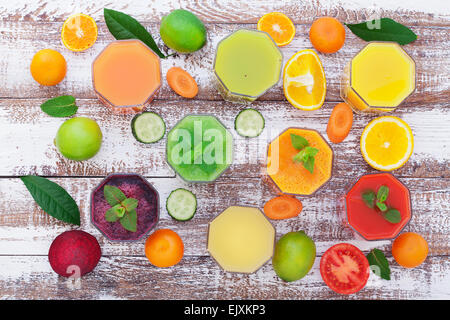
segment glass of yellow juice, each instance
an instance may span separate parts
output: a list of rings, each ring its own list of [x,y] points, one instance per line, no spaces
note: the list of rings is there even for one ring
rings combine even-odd
[[[394,42],[377,42],[373,41],[366,45],[350,62],[345,68],[344,72],[341,79],[341,88],[340,92],[341,96],[352,108],[356,112],[373,112],[378,113],[394,111],[415,89],[415,61],[402,49],[400,45]]]

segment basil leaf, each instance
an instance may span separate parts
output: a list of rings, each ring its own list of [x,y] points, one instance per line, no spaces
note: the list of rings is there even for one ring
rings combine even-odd
[[[366,41],[392,41],[396,42],[401,45],[404,45],[412,42],[417,39],[417,35],[407,27],[389,18],[380,18],[382,19],[368,21],[356,24],[345,24],[351,31],[353,33],[360,38]]]
[[[381,250],[377,249],[374,249],[370,251],[370,253],[365,257],[367,257],[371,270],[377,275],[386,280],[390,280],[390,270],[389,263],[384,254]]]
[[[124,215],[120,220],[121,225],[127,230],[132,232],[136,232],[137,228],[137,214],[136,210],[132,210]]]
[[[105,8],[104,11],[104,18],[107,26],[112,35],[118,40],[131,39],[137,39],[143,42],[151,49],[161,58],[166,58],[166,56],[160,51],[155,42],[153,38],[143,26],[136,20],[130,16],[124,13],[117,11]]]
[[[45,102],[40,106],[42,111],[49,115],[53,117],[68,117],[73,115],[77,112],[78,108],[75,103],[75,98],[70,95],[64,95],[50,99]]]
[[[383,215],[383,217],[388,221],[395,224],[395,223],[399,223],[401,220],[401,215],[399,211],[395,209],[391,208],[388,210]]]
[[[291,142],[294,148],[298,150],[302,150],[304,147],[309,146],[309,142],[303,137],[295,134],[290,134],[291,140]]]
[[[111,206],[115,206],[123,201],[127,199],[127,198],[120,189],[114,186],[106,185],[104,187],[104,196],[106,200]]]
[[[376,206],[383,212],[384,212],[388,209],[387,208],[386,204],[378,201],[376,201]]]
[[[43,177],[28,175],[30,176],[24,176],[20,178],[23,182],[35,201],[46,213],[59,220],[76,225],[80,225],[80,211],[75,201],[67,192],[67,191],[57,184]]]
[[[375,204],[375,197],[376,199],[375,193],[371,190],[370,190],[363,193],[362,194],[362,198],[364,202],[368,207],[373,209]]]
[[[125,210],[129,212],[137,208],[138,204],[138,200],[133,198],[127,198],[127,199],[121,202],[121,204]]]
[[[117,214],[116,213],[115,207],[111,207],[113,208],[108,209],[105,214],[105,220],[109,222],[116,222],[119,218]]]
[[[381,202],[385,202],[389,194],[389,188],[386,186],[382,185],[378,190],[377,195],[377,200]]]

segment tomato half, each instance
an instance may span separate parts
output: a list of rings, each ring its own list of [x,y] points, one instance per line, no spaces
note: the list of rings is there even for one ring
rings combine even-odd
[[[367,259],[360,249],[350,244],[346,243],[340,243],[329,248],[322,257],[320,263],[320,272],[323,279],[330,289],[341,294],[351,294],[360,291],[366,284],[370,274],[369,264]]]

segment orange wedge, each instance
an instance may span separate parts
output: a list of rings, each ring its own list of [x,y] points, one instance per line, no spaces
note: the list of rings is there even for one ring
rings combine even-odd
[[[314,50],[307,49],[298,52],[289,59],[284,68],[283,81],[283,88],[286,99],[296,108],[309,111],[319,109],[324,103],[326,92],[326,80],[323,67],[319,57]]]
[[[98,33],[98,29],[96,24],[93,18],[85,14],[73,14],[65,21],[62,28],[61,37],[63,43],[69,50],[77,52],[86,50],[93,45],[96,41]]]
[[[278,12],[272,12],[267,14],[260,18],[257,24],[257,28],[258,30],[267,32],[273,39],[278,46],[283,46],[289,44],[295,36],[295,27],[293,23],[285,14]]]

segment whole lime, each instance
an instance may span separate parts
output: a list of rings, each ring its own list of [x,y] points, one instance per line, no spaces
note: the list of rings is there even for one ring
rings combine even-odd
[[[176,9],[171,12],[161,20],[160,31],[161,38],[168,47],[180,53],[190,53],[200,49],[206,44],[206,29],[202,21],[194,14],[189,11],[181,9]]]
[[[77,117],[66,120],[60,127],[55,138],[55,144],[56,146],[63,156],[69,159],[79,161],[86,160],[94,156],[100,149],[102,141],[102,133],[100,128],[94,120],[84,117]]]
[[[289,282],[301,279],[308,273],[314,264],[316,253],[316,248],[314,242],[302,231],[297,232],[289,232],[281,237],[276,244],[272,264],[277,275],[283,280]]]

